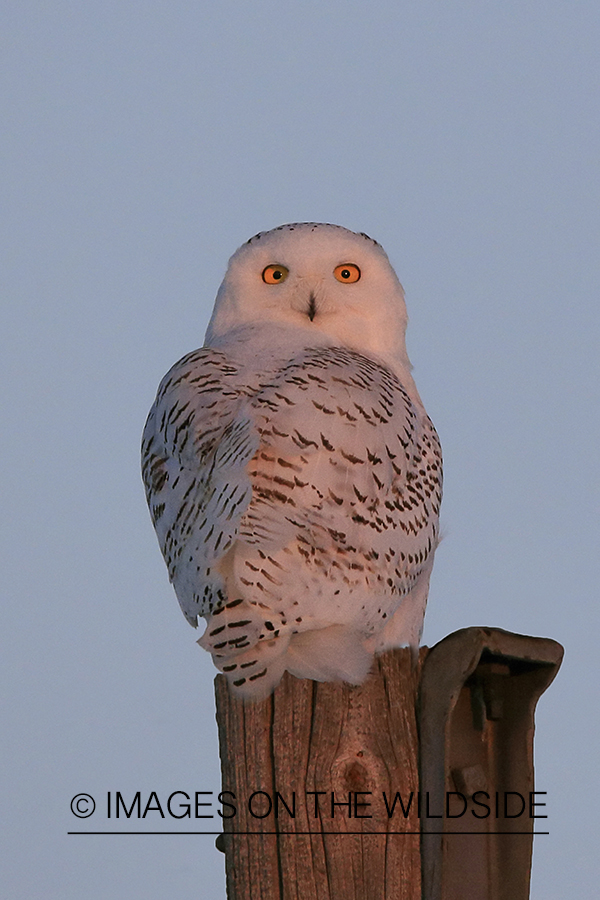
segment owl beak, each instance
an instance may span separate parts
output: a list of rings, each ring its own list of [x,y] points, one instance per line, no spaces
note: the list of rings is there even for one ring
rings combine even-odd
[[[305,277],[303,278],[298,278],[291,300],[292,308],[313,322],[319,311],[318,298],[321,295],[320,286],[314,279],[309,280]]]

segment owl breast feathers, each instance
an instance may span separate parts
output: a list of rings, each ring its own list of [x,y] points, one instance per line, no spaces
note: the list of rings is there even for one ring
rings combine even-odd
[[[208,622],[200,642],[240,696],[256,698],[269,694],[286,670],[299,677],[360,683],[367,676],[374,653],[405,644],[418,647],[438,533],[442,472],[440,442],[415,389],[404,344],[406,317],[402,290],[383,250],[371,239],[339,227],[311,224],[285,226],[256,236],[234,255],[217,299],[204,347],[187,355],[163,378],[143,436],[143,476],[153,523],[181,608],[192,626],[203,616]]]

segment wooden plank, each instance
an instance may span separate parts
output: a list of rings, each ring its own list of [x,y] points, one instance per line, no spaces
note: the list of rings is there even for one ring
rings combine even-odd
[[[422,846],[424,897],[428,900],[529,900],[534,820],[528,813],[525,800],[534,789],[533,747],[536,703],[553,680],[561,664],[563,649],[556,641],[511,633],[497,628],[473,627],[454,632],[429,650],[421,677],[420,698],[421,775],[434,811],[441,812],[450,798],[450,815],[443,818],[423,818]],[[489,798],[488,815],[481,815],[485,807],[472,805],[475,798],[482,802]],[[503,804],[508,794],[514,802],[508,815]],[[514,805],[515,798],[522,797],[522,815]],[[545,831],[543,819],[536,822]]]

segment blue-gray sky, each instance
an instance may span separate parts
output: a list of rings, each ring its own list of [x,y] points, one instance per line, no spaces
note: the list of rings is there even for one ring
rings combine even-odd
[[[538,706],[536,743],[537,788],[548,792],[549,836],[535,839],[532,899],[591,897],[598,882],[598,630],[599,262],[598,99],[600,8],[595,0],[504,2],[307,0],[197,3],[120,0],[28,2],[5,1],[0,32],[3,86],[0,360],[3,387],[2,496],[2,755],[3,895],[14,900],[224,898],[223,862],[210,837],[67,837],[77,823],[68,808],[72,795],[86,790],[102,802],[107,792],[219,790],[211,663],[178,610],[148,517],[139,476],[139,437],[159,380],[172,363],[200,343],[229,255],[252,234],[287,221],[329,221],[367,232],[384,245],[405,287],[410,320],[408,342],[418,388],[442,438],[445,458],[444,540],[437,554],[424,637],[430,645],[461,626],[486,625],[557,639],[567,648],[562,672]],[[100,810],[84,824],[108,825]],[[162,827],[153,814],[144,827]]]

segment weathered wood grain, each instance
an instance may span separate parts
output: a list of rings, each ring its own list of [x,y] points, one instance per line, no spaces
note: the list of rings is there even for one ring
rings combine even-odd
[[[244,703],[231,695],[225,677],[216,677],[217,714],[222,770],[222,789],[235,794],[236,816],[224,820],[223,846],[226,854],[228,900],[418,900],[420,896],[420,844],[416,794],[419,789],[417,728],[415,710],[418,672],[412,667],[409,649],[398,649],[378,657],[372,674],[363,686],[313,682],[286,675],[272,696],[259,703]],[[405,818],[398,802],[391,817],[384,801],[384,791],[390,809],[397,791],[406,805],[412,791],[414,800]],[[294,812],[291,816],[281,800]]]

